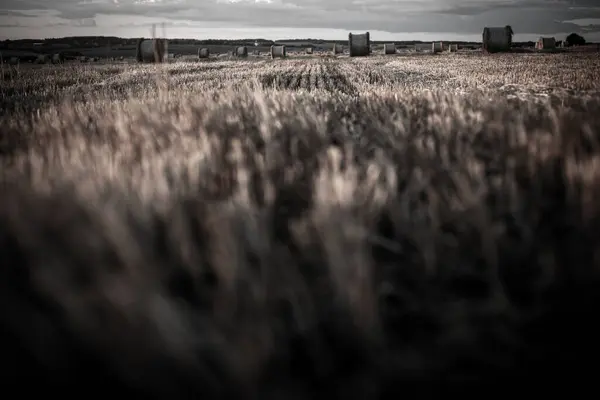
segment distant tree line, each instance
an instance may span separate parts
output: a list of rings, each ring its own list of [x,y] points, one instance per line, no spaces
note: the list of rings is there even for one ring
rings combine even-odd
[[[8,40],[0,41],[0,48],[26,48],[62,46],[67,47],[84,48],[88,48],[114,46],[125,46],[136,45],[138,38],[124,38],[109,36],[75,36],[73,37],[37,39],[30,39]],[[308,44],[318,45],[326,43],[334,43],[342,45],[347,44],[347,38],[336,40],[310,39],[300,39],[270,40],[259,38],[237,39],[233,40],[221,39],[212,39],[202,40],[192,39],[177,38],[173,39],[169,39],[169,43],[180,45],[211,45],[234,46],[253,46],[256,42],[260,46],[269,46],[279,43],[285,43],[290,46],[294,46],[294,44],[301,46]],[[566,37],[565,45],[582,45],[586,44],[586,40],[575,32]],[[401,46],[409,46],[424,43],[431,43],[431,41],[424,42],[417,40],[410,41],[372,41],[373,44],[394,43]],[[527,42],[514,42],[513,47],[531,47],[536,44],[531,41]],[[451,42],[461,45],[472,45],[478,42],[458,41]]]
[[[6,40],[0,42],[0,46],[5,47],[31,47],[39,44],[48,46],[60,44],[62,45],[67,44],[73,47],[100,47],[126,45],[135,45],[139,38],[123,38],[108,36],[87,36],[83,37],[70,37],[58,38]],[[203,40],[179,38],[169,39],[169,43],[181,45],[253,45],[257,42],[259,46],[269,46],[281,42],[292,44],[296,43],[300,45],[307,43],[318,45],[328,43],[334,43],[343,44],[347,43],[347,38],[336,40],[313,39],[309,38],[305,39],[268,40],[263,38],[231,39],[211,39]],[[414,41],[394,41],[398,44],[412,45],[425,42],[416,40]],[[464,44],[470,44],[475,42],[469,42],[453,41],[453,43]],[[391,41],[373,41],[373,43],[387,43]]]

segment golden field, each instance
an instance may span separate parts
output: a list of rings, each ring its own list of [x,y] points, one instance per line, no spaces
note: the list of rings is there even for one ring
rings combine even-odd
[[[564,388],[583,391],[593,371],[584,364],[600,355],[594,314],[600,304],[600,149],[600,55],[599,54],[448,54],[358,58],[302,57],[279,60],[184,61],[160,65],[113,64],[4,67],[0,90],[0,350],[13,378],[27,379],[52,394],[79,393],[84,384],[90,391],[150,398],[199,398],[306,399],[321,395],[337,398],[386,399],[416,393],[423,398],[487,393],[493,397],[536,389],[538,395]]]

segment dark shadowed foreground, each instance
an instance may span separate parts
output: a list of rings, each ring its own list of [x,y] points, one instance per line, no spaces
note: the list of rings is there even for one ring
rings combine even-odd
[[[0,145],[0,353],[9,385],[59,396],[105,394],[161,399],[198,398],[311,399],[320,394],[329,398],[426,398],[452,395],[494,397],[522,394],[545,395],[564,388],[575,394],[592,384],[599,352],[600,327],[595,320],[600,302],[600,231],[599,96],[567,96],[536,102],[474,93],[467,95],[382,90],[356,95],[325,90],[318,95],[284,90],[241,89],[218,93],[172,96],[168,99],[64,105],[41,110],[34,119],[5,117]]]

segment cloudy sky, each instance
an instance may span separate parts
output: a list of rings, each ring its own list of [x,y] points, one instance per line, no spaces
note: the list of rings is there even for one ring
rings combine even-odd
[[[0,39],[35,38],[93,35],[106,35],[128,37],[149,36],[151,23],[165,23],[166,36],[172,38],[239,38],[258,37],[270,39],[303,38],[344,39],[349,31],[358,32],[369,30],[373,40],[481,40],[482,27],[512,25],[516,41],[536,39],[539,35],[555,35],[559,40],[571,32],[580,32],[590,41],[600,41],[600,0],[279,0],[0,0]]]

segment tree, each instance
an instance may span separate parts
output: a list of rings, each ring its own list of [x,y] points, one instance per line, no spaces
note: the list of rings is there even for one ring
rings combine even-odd
[[[584,45],[586,44],[586,40],[581,36],[576,33],[572,33],[566,37],[566,42],[567,42],[569,46],[576,45]]]

